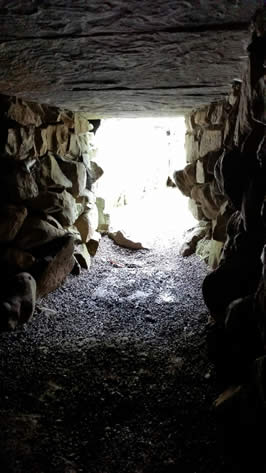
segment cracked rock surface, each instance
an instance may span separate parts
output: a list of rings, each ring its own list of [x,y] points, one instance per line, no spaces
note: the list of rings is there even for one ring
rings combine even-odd
[[[176,240],[169,242],[170,247],[161,247],[159,242],[150,250],[134,251],[118,247],[105,236],[90,271],[83,271],[79,277],[69,276],[64,285],[40,301],[34,320],[15,333],[1,333],[0,429],[1,463],[4,473],[170,473],[175,471],[194,473],[225,473],[216,442],[216,427],[211,405],[217,395],[212,365],[208,362],[205,344],[207,313],[201,294],[201,283],[207,272],[206,265],[194,255],[187,258],[178,257]]]

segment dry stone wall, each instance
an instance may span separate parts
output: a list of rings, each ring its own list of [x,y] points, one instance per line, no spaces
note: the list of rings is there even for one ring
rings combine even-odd
[[[266,8],[259,10],[253,20],[252,36],[248,49],[248,66],[241,83],[235,82],[231,96],[224,102],[196,112],[190,116],[190,128],[187,136],[190,149],[189,166],[193,167],[193,172],[185,170],[181,176],[192,175],[194,180],[189,187],[190,196],[194,199],[193,204],[201,218],[207,219],[211,224],[211,233],[212,241],[220,241],[223,247],[220,259],[213,270],[205,278],[202,289],[204,299],[211,315],[208,331],[208,346],[210,358],[214,361],[219,382],[227,389],[216,400],[215,405],[228,435],[227,444],[231,443],[232,453],[245,458],[249,454],[250,466],[244,471],[251,471],[256,462],[256,471],[265,471],[266,465],[265,453],[260,440],[260,420],[265,423],[266,387],[266,277],[266,74]],[[214,201],[212,189],[218,193],[219,201]],[[262,461],[263,467],[257,463],[258,458]],[[215,122],[212,114],[215,109]]]
[[[253,172],[244,161],[248,161],[248,158],[241,158],[249,153],[256,153],[260,142],[265,132],[265,128],[260,124],[266,121],[265,76],[265,54],[263,24],[263,10],[259,10],[254,18],[252,26],[253,30],[252,39],[248,47],[249,58],[246,70],[242,77],[233,80],[230,92],[224,100],[196,110],[186,117],[187,130],[186,137],[187,166],[183,170],[175,172],[174,178],[177,186],[183,194],[189,197],[189,207],[195,218],[205,225],[206,230],[205,237],[196,245],[196,250],[208,263],[210,267],[216,268],[223,257],[224,247],[227,237],[227,222],[236,209],[240,210],[242,204],[243,190],[249,172]],[[188,240],[183,249],[183,254],[188,254],[195,249],[195,244],[190,245]],[[246,210],[242,209],[243,217]]]
[[[25,275],[24,287],[34,298],[42,297],[56,288],[71,271],[77,274],[81,267],[89,269],[91,257],[95,254],[100,237],[96,230],[98,226],[98,212],[94,190],[95,182],[103,171],[94,163],[93,128],[86,114],[70,112],[53,107],[26,102],[20,99],[0,96],[0,122],[1,126],[0,145],[1,172],[0,177],[0,254],[1,299],[2,309],[0,327],[14,329],[17,324],[30,317],[23,312],[23,304],[16,302],[16,279],[20,273]],[[22,301],[25,294],[20,290]],[[9,291],[14,284],[14,290]],[[28,286],[32,288],[30,292]]]

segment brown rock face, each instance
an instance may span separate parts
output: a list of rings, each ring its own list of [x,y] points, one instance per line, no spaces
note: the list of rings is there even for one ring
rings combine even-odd
[[[54,257],[50,258],[47,263],[46,268],[41,272],[40,277],[36,276],[37,288],[37,297],[40,298],[46,295],[50,292],[56,289],[73,269],[75,262],[74,255],[74,242],[72,237],[66,237],[62,239],[62,243],[61,247]]]
[[[1,54],[0,77],[0,92],[43,103],[51,103],[68,109],[89,111],[91,116],[146,115],[180,113],[221,98],[227,91],[228,85],[233,77],[239,77],[242,66],[243,46],[249,22],[256,9],[261,5],[261,0],[235,2],[208,0],[201,2],[176,2],[169,0],[162,3],[156,0],[130,1],[116,0],[111,2],[75,0],[75,2],[63,2],[56,0],[51,3],[25,0],[0,1],[0,42]],[[36,110],[32,107],[18,117],[22,123],[36,124]]]

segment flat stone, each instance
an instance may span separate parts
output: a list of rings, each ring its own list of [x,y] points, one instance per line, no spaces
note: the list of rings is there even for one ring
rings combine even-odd
[[[66,109],[88,111],[92,118],[108,116],[160,115],[181,112],[219,100],[225,95],[232,78],[240,76],[243,62],[243,43],[247,35],[247,26],[254,12],[261,4],[261,0],[243,1],[233,5],[223,0],[218,3],[210,0],[195,6],[192,1],[176,2],[168,0],[163,4],[150,0],[125,2],[118,0],[110,5],[97,0],[91,4],[84,5],[84,0],[63,3],[58,1],[49,4],[38,2],[24,3],[20,0],[12,0],[12,5],[0,0],[0,43],[1,55],[0,78],[0,91],[5,94],[12,95],[41,103],[51,103]]]

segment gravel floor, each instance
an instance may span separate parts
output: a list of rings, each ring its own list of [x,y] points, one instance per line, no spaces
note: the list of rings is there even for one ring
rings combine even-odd
[[[173,238],[166,247],[156,243],[152,250],[133,251],[120,248],[104,236],[90,271],[83,271],[79,277],[69,276],[64,285],[39,303],[34,319],[30,324],[11,334],[1,334],[0,431],[2,473],[172,473],[224,473],[216,438],[215,420],[211,405],[217,394],[213,369],[206,356],[206,334],[207,312],[201,296],[201,283],[207,271],[206,265],[195,256],[184,259],[177,255],[177,243]]]

